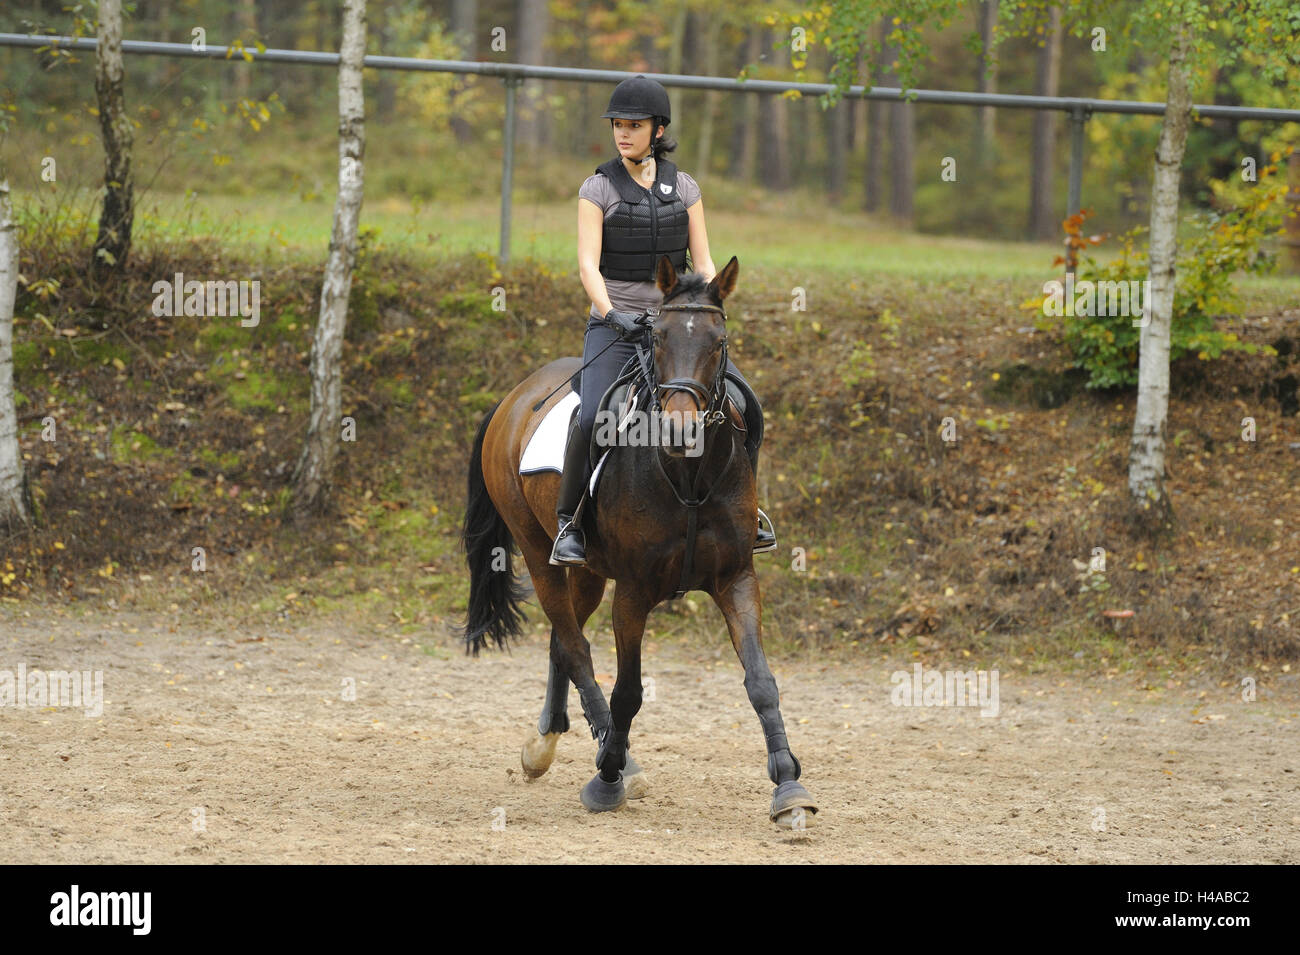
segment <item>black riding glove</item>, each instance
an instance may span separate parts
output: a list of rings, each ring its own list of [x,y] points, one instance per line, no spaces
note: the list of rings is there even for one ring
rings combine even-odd
[[[640,336],[645,332],[646,328],[642,322],[646,316],[646,312],[634,312],[611,309],[604,315],[604,322],[611,327],[619,331],[621,339],[631,340]]]

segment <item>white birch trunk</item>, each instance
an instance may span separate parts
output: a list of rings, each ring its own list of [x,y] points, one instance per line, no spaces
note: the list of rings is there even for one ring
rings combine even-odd
[[[131,164],[133,128],[124,106],[123,24],[121,0],[99,0],[95,82],[100,124],[105,153],[105,196],[92,257],[92,270],[101,274],[107,271],[122,271],[130,251],[133,223],[133,176]]]
[[[16,227],[12,217],[8,179],[0,177],[0,527],[9,526],[18,521],[28,522],[29,517],[24,498],[24,479],[20,444],[18,438],[13,371],[13,322],[19,264],[19,252]]]
[[[327,501],[332,464],[341,438],[341,359],[352,274],[356,257],[359,215],[363,196],[364,110],[362,75],[366,29],[366,0],[344,0],[339,79],[339,186],[328,258],[324,274],[318,323],[311,353],[311,413],[306,441],[294,477],[293,510],[296,516],[323,511]]]
[[[1140,341],[1138,395],[1129,459],[1129,491],[1138,506],[1156,505],[1164,511],[1169,505],[1164,486],[1166,425],[1170,379],[1169,358],[1175,283],[1175,266],[1180,176],[1192,106],[1189,73],[1187,63],[1189,36],[1185,25],[1171,43],[1167,101],[1155,162],[1152,192],[1149,242],[1149,266],[1150,294]]]

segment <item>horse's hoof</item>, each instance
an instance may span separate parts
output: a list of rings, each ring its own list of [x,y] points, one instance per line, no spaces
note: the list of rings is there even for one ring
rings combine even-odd
[[[521,762],[524,773],[528,779],[536,779],[546,773],[553,761],[560,733],[545,734],[536,734],[524,742],[521,754]]]
[[[812,826],[817,809],[810,794],[797,780],[789,780],[777,786],[774,792],[769,818],[779,827],[795,830],[804,830]]]
[[[650,791],[650,785],[642,768],[633,758],[628,751],[623,772],[623,778],[627,799],[643,799]]]
[[[600,812],[616,810],[626,802],[627,796],[622,774],[613,782],[605,782],[598,773],[581,790],[581,802],[589,811]]]

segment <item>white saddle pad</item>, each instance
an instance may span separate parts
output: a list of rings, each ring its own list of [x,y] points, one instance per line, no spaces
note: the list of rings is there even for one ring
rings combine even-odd
[[[570,392],[550,409],[530,439],[521,458],[519,474],[527,474],[550,470],[562,473],[564,456],[570,419],[573,410],[580,402],[578,393]],[[593,494],[608,451],[606,451],[594,468],[589,487]]]

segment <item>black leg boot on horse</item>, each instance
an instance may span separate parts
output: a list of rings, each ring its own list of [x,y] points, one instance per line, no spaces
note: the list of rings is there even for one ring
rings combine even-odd
[[[549,563],[558,566],[582,566],[586,564],[585,542],[582,531],[573,518],[581,500],[585,486],[590,477],[590,467],[587,443],[575,415],[569,430],[557,503],[557,534]]]

